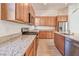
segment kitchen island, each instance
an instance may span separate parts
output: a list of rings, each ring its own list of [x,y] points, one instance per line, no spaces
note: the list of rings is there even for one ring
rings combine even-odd
[[[0,56],[24,56],[25,55],[25,56],[28,56],[30,54],[30,55],[35,55],[36,52],[36,50],[35,50],[37,47],[36,47],[36,35],[20,35],[9,39],[11,39],[2,43],[0,43]],[[28,49],[30,48],[30,46],[32,46],[31,49],[28,51]],[[33,45],[30,45],[33,44]],[[31,50],[32,49],[32,51]],[[32,48],[33,48],[33,49]],[[31,51],[31,52],[30,51]],[[28,54],[27,54],[28,53]]]

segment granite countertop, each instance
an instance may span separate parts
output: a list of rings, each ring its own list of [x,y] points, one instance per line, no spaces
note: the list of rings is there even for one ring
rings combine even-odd
[[[9,40],[6,42],[0,44],[0,56],[23,56],[28,47],[29,47],[36,36],[37,35],[22,35],[15,37],[10,40]]]
[[[78,42],[79,42],[79,35],[76,35],[74,34],[75,35],[71,34],[69,35],[58,32],[54,32],[56,33],[66,37]]]

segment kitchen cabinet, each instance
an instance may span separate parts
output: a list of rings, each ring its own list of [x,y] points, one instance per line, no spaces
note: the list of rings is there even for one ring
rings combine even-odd
[[[36,20],[35,24],[37,25],[50,26],[56,26],[57,19],[55,19],[57,18],[53,16],[51,17],[47,17],[49,16],[45,17],[44,17],[39,16],[35,17],[35,22]]]
[[[37,52],[38,42],[36,37],[28,48],[25,53],[25,56],[36,56],[37,54]]]
[[[35,12],[33,7],[30,3],[29,5],[29,9],[30,13],[33,17],[35,16]]]
[[[29,12],[30,16],[29,14],[30,18],[30,23],[34,25],[35,25],[35,12],[33,7],[30,3],[29,6]]]
[[[60,52],[63,56],[65,53],[64,54],[65,50],[64,52],[65,47],[64,43],[65,45],[65,37],[59,34],[55,33],[54,36],[54,42],[56,47]]]
[[[16,19],[17,20],[24,21],[22,20],[23,18],[23,4],[17,3],[15,7],[16,11],[15,9],[15,13],[16,17],[15,15]]]
[[[1,16],[2,20],[6,20],[15,22],[24,23],[28,23],[29,21],[29,14],[28,16],[29,11],[29,7],[27,6],[30,4],[25,3],[27,4],[23,3],[1,3],[1,11],[2,9],[1,13],[2,15]]]
[[[53,35],[52,37],[52,31],[40,31],[38,34],[38,38],[41,39],[52,39]]]
[[[57,16],[57,21],[68,21],[68,16]]]
[[[2,20],[15,20],[15,3],[1,3],[1,16]]]
[[[1,18],[2,20],[5,19],[3,20],[7,19],[7,12],[8,8],[7,3],[1,3]]]
[[[16,3],[15,6],[15,19],[19,21],[24,21],[22,22],[28,23],[29,21],[29,14],[28,16],[29,12],[29,9],[28,4],[20,3]]]

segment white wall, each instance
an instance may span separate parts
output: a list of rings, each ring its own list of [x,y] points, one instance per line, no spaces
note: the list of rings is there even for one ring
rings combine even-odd
[[[79,8],[79,4],[70,4],[68,10],[70,12],[68,14],[69,15],[70,30],[71,30],[71,32],[74,32],[74,33],[79,33],[79,9],[78,10],[75,9]],[[76,10],[73,14],[73,11]]]
[[[58,10],[58,15],[68,15],[68,8],[63,8],[65,9]]]
[[[57,15],[57,11],[55,10],[39,10],[41,11],[37,11],[35,12],[36,16],[56,16]]]
[[[37,16],[51,16],[64,15],[68,15],[68,10],[66,9],[62,9],[64,10],[44,10],[36,11],[35,14]]]
[[[21,32],[21,28],[24,27],[30,27],[28,25],[15,23],[3,20],[0,20],[0,36],[2,36],[12,34]]]

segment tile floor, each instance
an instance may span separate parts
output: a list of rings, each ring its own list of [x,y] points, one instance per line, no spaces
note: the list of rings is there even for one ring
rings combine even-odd
[[[37,56],[61,56],[60,52],[58,51],[54,44],[54,40],[52,39],[39,39],[38,47],[37,52]]]

